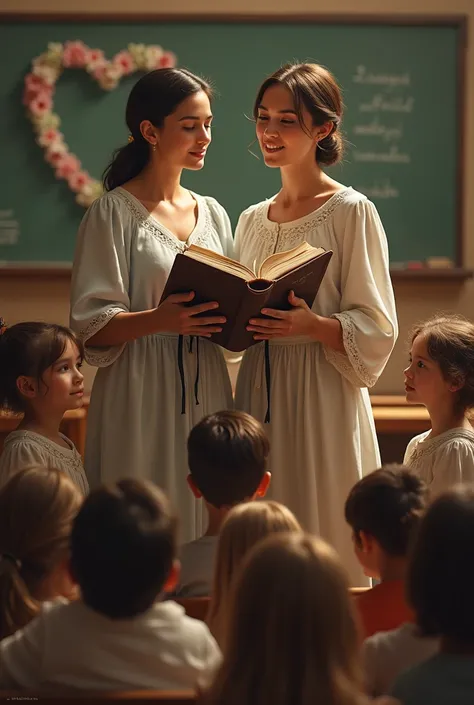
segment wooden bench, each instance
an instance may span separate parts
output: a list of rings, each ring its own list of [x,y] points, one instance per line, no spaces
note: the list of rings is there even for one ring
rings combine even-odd
[[[39,702],[43,705],[78,705],[82,703],[89,705],[102,705],[119,700],[121,705],[146,702],[150,705],[192,705],[198,703],[198,696],[192,691],[172,692],[144,690],[142,691],[108,692],[101,693],[85,691],[66,691],[62,690],[54,691],[28,690],[0,691],[0,702],[21,702],[28,701]]]

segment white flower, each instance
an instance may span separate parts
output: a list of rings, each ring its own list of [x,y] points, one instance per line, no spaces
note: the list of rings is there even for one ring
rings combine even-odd
[[[37,76],[41,78],[48,85],[53,86],[56,82],[60,74],[60,70],[48,64],[43,63],[39,62],[37,63],[33,62],[32,73]]]
[[[48,44],[48,54],[53,55],[57,55],[62,56],[63,49],[63,45],[60,43],[51,42],[49,43]]]
[[[108,64],[100,74],[97,78],[99,85],[105,90],[113,90],[117,85],[120,79],[123,75],[123,72],[119,66]]]
[[[146,50],[147,48],[145,44],[134,44],[132,43],[128,45],[128,51],[132,56],[139,70],[143,70],[146,69]]]
[[[152,70],[158,67],[159,61],[163,55],[163,49],[159,46],[148,46],[145,51],[145,66],[148,70]]]
[[[33,117],[31,118],[35,128],[39,133],[44,132],[49,129],[58,129],[61,123],[59,116],[54,113],[50,112],[38,117]]]
[[[93,180],[83,187],[80,192],[76,197],[76,202],[80,205],[85,207],[89,207],[95,200],[101,196],[103,192],[103,188],[101,183],[97,180]]]

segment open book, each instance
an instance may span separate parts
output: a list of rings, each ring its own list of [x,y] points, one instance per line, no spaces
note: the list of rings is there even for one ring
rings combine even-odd
[[[253,333],[245,330],[250,318],[263,317],[260,312],[263,307],[287,310],[291,308],[287,298],[291,290],[311,308],[333,252],[314,247],[304,242],[293,249],[273,254],[264,260],[259,268],[254,271],[239,262],[207,249],[194,245],[177,255],[164,290],[161,301],[171,294],[195,291],[195,296],[190,305],[211,301],[219,301],[219,309],[202,315],[224,315],[227,320],[221,333],[212,334],[212,341],[231,351],[241,351],[254,344]]]

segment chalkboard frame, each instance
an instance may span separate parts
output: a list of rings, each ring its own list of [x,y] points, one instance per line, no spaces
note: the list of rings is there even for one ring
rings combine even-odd
[[[322,24],[349,24],[401,26],[444,26],[456,28],[458,35],[456,77],[457,110],[459,122],[457,142],[456,205],[455,268],[437,269],[391,270],[392,279],[414,281],[424,280],[463,281],[471,277],[474,272],[464,267],[464,238],[465,224],[464,219],[465,197],[465,159],[464,146],[466,131],[466,77],[468,34],[468,17],[463,14],[424,15],[420,14],[382,14],[313,13],[285,14],[267,13],[261,14],[241,13],[83,13],[79,12],[43,13],[0,12],[0,23],[15,22],[88,22],[92,23],[107,22],[113,23],[142,22],[248,23],[289,24],[305,23]],[[72,267],[58,267],[24,266],[0,267],[1,276],[52,278],[70,276]]]

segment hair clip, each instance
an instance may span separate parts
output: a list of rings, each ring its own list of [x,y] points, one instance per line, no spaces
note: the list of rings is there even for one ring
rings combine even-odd
[[[133,134],[132,136],[131,133],[128,137],[128,142],[129,144],[133,142],[134,140]]]
[[[0,317],[0,335],[1,335],[6,331],[7,327],[7,326],[3,318]]]

